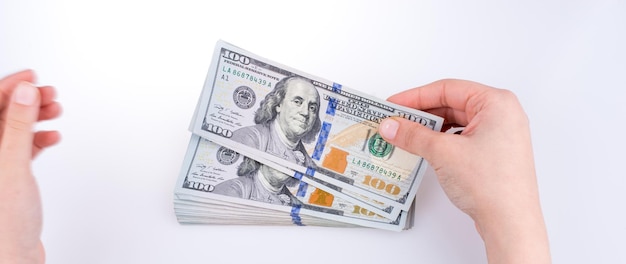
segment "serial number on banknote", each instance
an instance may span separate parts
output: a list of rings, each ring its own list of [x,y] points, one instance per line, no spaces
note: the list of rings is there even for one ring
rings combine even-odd
[[[394,179],[400,181],[402,177],[401,173],[381,167],[378,165],[373,164],[370,162],[358,159],[353,157],[352,160],[352,164],[366,169],[384,176],[386,176],[391,179]]]
[[[232,76],[244,79],[264,86],[267,85],[268,87],[272,87],[272,82],[262,78],[252,75],[241,70],[239,70],[225,66],[224,67],[223,65],[222,70],[225,74],[222,75],[221,78],[226,81],[229,81],[229,76]]]

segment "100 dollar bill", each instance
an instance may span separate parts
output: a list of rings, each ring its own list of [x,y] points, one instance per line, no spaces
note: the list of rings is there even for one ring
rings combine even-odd
[[[208,199],[268,209],[292,216],[294,223],[298,224],[300,220],[300,214],[369,227],[399,231],[405,227],[407,216],[406,212],[402,212],[394,219],[389,219],[365,210],[361,210],[361,206],[356,205],[300,181],[293,179],[288,175],[284,175],[285,181],[272,191],[271,183],[267,181],[269,174],[282,172],[270,171],[262,163],[260,168],[242,175],[241,170],[242,164],[250,161],[246,157],[224,147],[211,142],[196,135],[192,135],[175,191],[177,195],[186,199],[202,203]]]
[[[431,129],[439,131],[444,119],[434,115],[390,103],[343,87],[339,84],[322,79],[271,61],[221,41],[216,46],[212,62],[191,128],[193,133],[239,152],[243,152],[262,162],[278,164],[337,186],[405,210],[409,208],[428,164],[422,158],[388,144],[377,132],[379,121],[388,116],[399,116],[419,123]]]

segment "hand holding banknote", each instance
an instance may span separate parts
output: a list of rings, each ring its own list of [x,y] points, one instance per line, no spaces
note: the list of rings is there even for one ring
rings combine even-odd
[[[441,117],[385,101],[332,82],[269,60],[225,42],[218,41],[202,94],[197,106],[190,129],[194,134],[223,147],[238,155],[223,155],[196,138],[192,138],[176,189],[176,211],[180,223],[206,222],[198,212],[203,205],[198,203],[210,204],[212,209],[227,203],[280,211],[296,225],[307,224],[302,217],[317,217],[339,222],[399,231],[410,227],[412,222],[412,202],[428,165],[422,158],[387,144],[376,132],[379,121],[388,116],[398,116],[432,129],[439,131],[443,122]],[[202,159],[206,155],[233,159],[231,163],[218,165]],[[250,216],[241,223],[260,223],[253,217],[257,212],[243,209],[233,213]],[[194,174],[193,167],[220,168],[220,172],[209,175],[204,172]],[[239,164],[236,172],[230,170],[235,163]],[[236,159],[241,154],[243,161]]]
[[[459,80],[442,80],[425,86],[405,91],[392,96],[388,100],[395,103],[422,110],[444,117],[446,121],[466,126],[461,135],[439,133],[399,118],[386,119],[380,124],[379,132],[386,141],[417,155],[424,157],[434,169],[445,192],[455,205],[474,219],[478,230],[486,244],[489,262],[516,263],[521,260],[527,263],[550,263],[550,256],[547,235],[539,202],[538,192],[528,120],[526,115],[515,95],[507,90],[496,89],[472,82]]]

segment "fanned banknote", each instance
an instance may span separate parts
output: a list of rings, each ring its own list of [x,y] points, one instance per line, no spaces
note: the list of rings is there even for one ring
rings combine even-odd
[[[368,213],[375,213],[390,219],[396,219],[402,210],[399,206],[394,206],[387,202],[374,199],[363,194],[348,190],[307,175],[303,175],[300,173],[270,161],[266,160],[264,164],[272,167],[286,174],[293,175],[293,177],[317,188],[323,190],[348,201],[358,206],[362,206],[361,210],[365,211]],[[239,150],[245,155],[252,156],[255,154],[246,152],[248,149]],[[198,113],[198,107],[196,107],[192,120],[196,120]],[[188,129],[193,130],[193,122]]]
[[[314,178],[344,189],[353,196],[362,196],[402,210],[409,209],[427,165],[422,158],[388,144],[377,132],[379,121],[388,116],[398,116],[421,124],[436,131],[441,129],[443,119],[434,115],[390,103],[344,87],[340,84],[317,77],[271,61],[221,41],[216,46],[211,67],[190,128],[193,133],[267,164],[276,164],[298,172],[309,178]]]
[[[224,224],[230,215],[232,224],[256,223],[261,224],[284,223],[287,219],[296,224],[314,223],[320,225],[347,226],[345,224],[399,231],[407,226],[408,212],[401,212],[396,219],[388,219],[347,201],[316,188],[261,163],[257,162],[227,148],[211,142],[196,135],[192,135],[175,191],[178,198],[175,204],[176,213],[180,222],[191,223],[205,223]],[[252,170],[245,170],[247,163],[257,166]],[[332,224],[329,220],[342,223]],[[233,217],[238,217],[239,221],[235,221]]]

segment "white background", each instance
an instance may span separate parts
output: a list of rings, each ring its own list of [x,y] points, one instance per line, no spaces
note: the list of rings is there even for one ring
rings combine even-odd
[[[540,191],[554,263],[626,263],[626,199],[624,119],[626,112],[626,1],[395,1],[368,2],[312,1],[308,3],[249,1],[71,1],[1,0],[0,5],[0,76],[30,67],[38,72],[39,84],[56,85],[65,111],[60,119],[43,124],[39,128],[61,130],[63,142],[41,154],[34,166],[44,202],[44,241],[50,263],[264,263],[272,261],[302,263],[486,263],[484,248],[471,220],[449,203],[432,172],[426,175],[417,197],[415,228],[399,233],[378,230],[305,227],[180,226],[173,212],[173,190],[190,134],[187,129],[210,63],[215,42],[220,38],[270,59],[385,99],[396,92],[443,78],[469,79],[516,92],[530,119]]]

